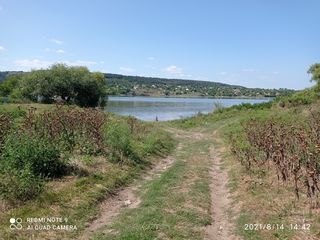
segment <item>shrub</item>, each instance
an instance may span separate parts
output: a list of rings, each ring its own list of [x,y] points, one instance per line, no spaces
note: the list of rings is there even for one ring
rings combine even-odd
[[[309,105],[313,103],[318,99],[319,99],[319,96],[315,88],[310,88],[296,93],[290,96],[286,97],[281,97],[276,99],[275,102],[278,102],[279,106],[284,107],[294,107],[302,105]]]
[[[26,111],[22,109],[18,106],[19,107],[8,110],[0,110],[1,115],[2,114],[5,114],[9,115],[12,119],[16,119],[18,118],[25,117],[26,113]]]
[[[320,164],[319,160],[320,154],[320,142],[319,138],[320,134],[320,115],[319,111],[311,111],[306,120],[301,115],[299,120],[296,116],[290,116],[287,114],[279,114],[275,117],[269,117],[265,119],[250,119],[242,122],[242,130],[233,133],[230,138],[231,146],[232,151],[246,168],[249,169],[253,167],[260,168],[264,166],[268,169],[273,168],[277,175],[277,179],[291,184],[294,189],[295,195],[299,200],[299,193],[304,192],[311,200],[315,199],[315,206],[318,206],[317,200],[320,189]]]
[[[145,137],[144,144],[143,146],[144,150],[143,154],[146,155],[157,154],[161,154],[169,152],[172,148],[173,146],[173,142],[168,133],[161,131],[155,130],[146,136]]]
[[[8,113],[0,113],[0,147],[1,147],[4,141],[6,136],[10,130],[12,126],[11,122],[12,120]]]
[[[140,160],[137,153],[135,152],[133,147],[132,146],[132,137],[129,126],[124,122],[122,121],[112,121],[114,122],[109,122],[105,129],[105,140],[107,145],[111,147],[113,156],[115,156],[120,162],[124,162],[126,159],[124,158],[130,158],[135,162],[139,160]]]
[[[59,176],[63,174],[63,170],[65,166],[65,162],[61,160],[59,151],[48,139],[39,137],[35,135],[31,137],[26,133],[18,132],[20,133],[14,133],[9,135],[6,140],[4,144],[1,157],[2,159],[0,164],[0,168],[12,170],[22,171],[28,167],[30,169],[31,173],[37,176],[45,178],[46,177],[52,177]]]
[[[106,121],[106,113],[92,109],[81,109],[59,106],[57,106],[54,110],[45,112],[37,115],[33,109],[29,111],[23,123],[25,129],[32,134],[35,133],[45,138],[51,139],[53,141],[62,149],[68,151],[73,151],[77,146],[81,152],[84,148],[86,150],[83,152],[87,153],[86,149],[90,146],[90,152],[96,152],[103,151],[104,145],[102,128]]]
[[[6,200],[11,203],[15,203],[19,201],[24,201],[32,199],[42,192],[44,185],[44,181],[40,178],[34,175],[31,170],[30,166],[25,166],[22,170],[12,169],[8,170],[3,170],[0,174],[1,179],[0,184],[0,197]]]

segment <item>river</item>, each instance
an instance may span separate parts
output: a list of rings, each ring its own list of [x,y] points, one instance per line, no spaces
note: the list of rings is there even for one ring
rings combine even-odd
[[[130,115],[142,120],[151,121],[155,121],[156,117],[160,121],[164,121],[184,118],[192,116],[198,113],[208,113],[214,111],[214,103],[217,103],[227,107],[238,104],[245,103],[258,103],[270,101],[272,99],[227,99],[193,98],[176,98],[154,97],[109,97],[106,110],[117,114],[126,116]]]

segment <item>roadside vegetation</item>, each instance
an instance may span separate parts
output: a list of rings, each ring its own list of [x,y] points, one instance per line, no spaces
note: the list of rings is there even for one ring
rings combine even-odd
[[[42,105],[42,109],[22,105],[12,104],[0,110],[0,173],[1,181],[0,185],[1,211],[0,217],[1,235],[8,238],[15,238],[23,239],[35,233],[31,231],[9,231],[7,222],[11,215],[26,219],[31,216],[61,216],[70,218],[69,224],[77,225],[79,231],[61,232],[67,236],[78,233],[92,217],[96,214],[100,201],[116,191],[119,187],[127,184],[151,164],[155,158],[167,155],[173,147],[173,141],[169,134],[158,128],[151,123],[144,123],[132,117],[120,117],[91,108],[80,108],[75,106],[57,105]],[[39,232],[38,238],[47,236],[48,232]]]
[[[254,171],[253,167],[260,171],[270,171],[273,169],[276,173],[276,179],[290,183],[298,200],[300,196],[299,192],[303,192],[310,200],[310,208],[319,208],[320,204],[319,200],[320,188],[319,184],[320,178],[320,144],[319,140],[320,132],[320,113],[317,100],[319,99],[320,65],[315,64],[311,66],[309,71],[312,75],[312,79],[318,82],[314,88],[305,90],[292,96],[275,101],[273,111],[264,115],[256,115],[252,114],[246,119],[238,123],[237,130],[230,133],[229,138],[231,149],[248,171]]]

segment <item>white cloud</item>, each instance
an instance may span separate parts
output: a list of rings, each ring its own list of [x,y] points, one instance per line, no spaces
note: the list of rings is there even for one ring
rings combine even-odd
[[[23,60],[18,60],[14,61],[15,65],[21,68],[29,70],[30,69],[35,69],[46,68],[52,64],[52,62],[43,60],[35,59],[21,59]]]
[[[119,68],[122,72],[129,73],[135,72],[135,69],[128,67],[121,67]]]
[[[193,75],[191,74],[182,74],[181,77],[192,78]]]
[[[52,50],[49,48],[45,48],[44,51],[49,52]]]
[[[65,52],[65,51],[61,49],[57,49],[59,50],[56,50],[56,53],[60,54],[64,54]]]
[[[275,71],[273,71],[272,74],[276,75],[280,73],[281,72]]]
[[[229,74],[227,72],[221,71],[223,72],[219,72],[218,74],[223,76]]]
[[[154,59],[156,58],[151,56],[147,58],[150,62],[151,61],[156,60]]]
[[[5,50],[6,49],[2,46],[0,46],[0,52]]]
[[[97,65],[98,63],[94,61],[86,61],[79,60],[75,61],[63,61],[61,62],[71,66],[88,66]]]
[[[173,75],[177,75],[181,76],[184,75],[183,72],[182,68],[180,68],[174,65],[170,65],[172,66],[169,66],[163,69],[163,71],[164,71],[168,73]]]
[[[63,41],[55,39],[51,39],[51,41],[55,43],[55,44],[62,45],[63,43]]]
[[[53,61],[41,60],[36,58],[34,59],[26,59],[18,60],[14,61],[14,64],[21,69],[25,70],[36,69],[47,68],[51,65],[55,63],[63,63],[69,66],[89,66],[96,65],[99,63],[92,61],[85,61],[81,60],[71,61],[66,60],[58,61],[57,62]]]
[[[258,70],[256,69],[250,68],[246,68],[241,70],[244,72],[255,72]]]

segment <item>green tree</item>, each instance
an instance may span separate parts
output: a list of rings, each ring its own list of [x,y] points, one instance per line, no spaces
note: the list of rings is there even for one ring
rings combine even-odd
[[[33,101],[39,101],[46,103],[52,103],[55,99],[59,98],[67,103],[74,103],[82,107],[88,107],[103,106],[105,105],[106,91],[105,79],[103,74],[98,72],[92,73],[85,67],[69,67],[63,64],[56,64],[45,70],[35,70],[23,75],[19,88],[22,96]]]
[[[13,90],[14,89],[18,86],[21,76],[22,75],[10,75],[12,76],[8,76],[4,82],[0,84],[0,92],[1,96],[9,96]]]
[[[315,81],[317,84],[317,89],[320,90],[320,63],[316,63],[316,64],[311,65],[308,71],[308,74],[312,74],[311,81]]]
[[[104,106],[106,102],[105,103],[106,94],[105,79],[103,74],[98,72],[94,72],[96,73],[90,73],[90,75],[85,77],[86,78],[80,78],[78,79],[80,80],[75,83],[74,90],[76,94],[75,99],[75,103],[80,106],[87,107],[93,107],[98,105],[100,106]]]

